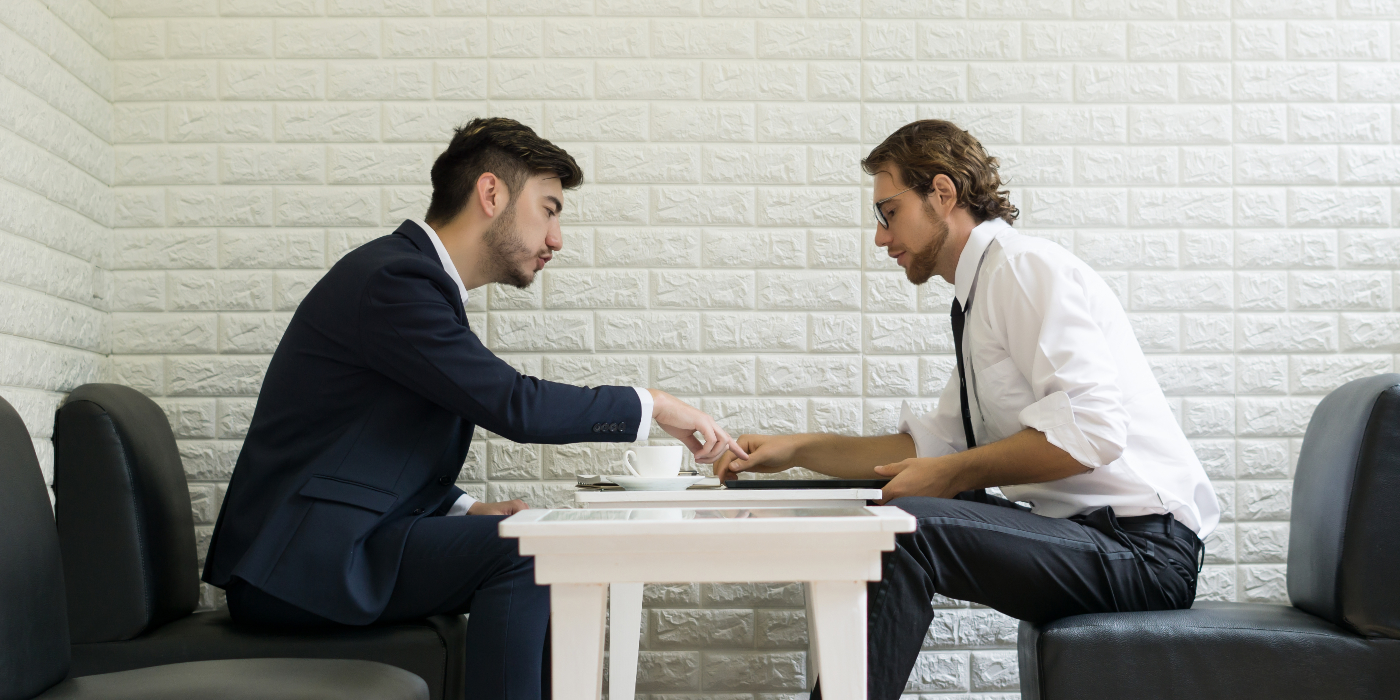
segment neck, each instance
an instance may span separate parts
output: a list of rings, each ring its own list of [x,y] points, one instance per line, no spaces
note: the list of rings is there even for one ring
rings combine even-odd
[[[955,275],[959,260],[972,231],[978,224],[965,208],[958,207],[953,209],[945,218],[948,229],[948,233],[944,248],[935,265],[934,273],[942,278],[949,284],[955,284]]]
[[[471,221],[471,216],[461,215],[446,223],[429,223],[436,233],[462,279],[464,287],[469,290],[478,288],[494,280],[487,279],[487,273],[482,264],[487,258],[484,248],[484,238],[485,224]]]

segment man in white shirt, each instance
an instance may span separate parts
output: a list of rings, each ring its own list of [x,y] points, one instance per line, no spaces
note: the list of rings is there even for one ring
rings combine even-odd
[[[925,120],[903,126],[872,151],[861,164],[874,178],[876,244],[885,247],[915,285],[938,275],[956,288],[951,317],[958,363],[933,412],[918,416],[905,405],[896,434],[874,437],[826,435],[740,436],[747,460],[727,453],[715,467],[722,480],[743,471],[767,473],[799,466],[841,478],[889,478],[882,499],[918,517],[918,531],[898,537],[896,550],[885,555],[883,578],[869,587],[869,698],[887,700],[900,696],[933,616],[930,600],[937,594],[987,605],[1018,619],[1041,622],[1081,613],[1188,608],[1193,600],[1205,539],[1220,519],[1214,493],[1152,373],[1116,295],[1092,269],[1055,243],[1019,234],[1009,226],[1018,214],[1001,188],[996,162],[971,135],[947,121]],[[1005,498],[985,493],[999,487]]]

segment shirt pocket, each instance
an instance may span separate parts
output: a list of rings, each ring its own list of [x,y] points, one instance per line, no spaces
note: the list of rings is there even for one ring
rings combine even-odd
[[[1018,418],[1020,411],[1034,402],[1034,397],[1030,386],[1009,356],[981,370],[977,370],[975,381],[976,391],[988,442],[1006,438],[1020,431],[1023,427]]]

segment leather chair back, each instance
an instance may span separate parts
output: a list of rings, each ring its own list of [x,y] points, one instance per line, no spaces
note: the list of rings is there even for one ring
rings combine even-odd
[[[1400,516],[1400,374],[1387,374],[1351,381],[1331,393],[1317,406],[1306,431],[1294,480],[1288,563],[1288,590],[1293,606],[1363,635],[1400,638]]]
[[[58,541],[47,490],[30,435],[19,415],[9,403],[0,397],[0,700],[29,700],[66,678],[70,665],[70,642],[67,627],[63,580]]]
[[[132,388],[111,384],[87,384],[73,391],[58,411],[55,428],[55,506],[67,591],[70,631],[74,644],[127,640],[193,612],[200,593],[190,496],[175,438],[163,411],[151,400]]]

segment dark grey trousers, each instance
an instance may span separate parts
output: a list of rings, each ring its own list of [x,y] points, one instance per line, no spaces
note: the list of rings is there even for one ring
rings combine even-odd
[[[1203,548],[1196,536],[1167,515],[1117,518],[1108,506],[1067,519],[1037,516],[1024,506],[979,492],[966,492],[953,499],[906,497],[889,502],[917,517],[917,530],[897,536],[895,550],[884,555],[882,580],[868,584],[868,700],[897,700],[905,687],[934,614],[931,601],[936,594],[985,605],[1017,619],[1042,622],[1083,613],[1141,611],[1189,608],[1193,600]],[[820,700],[819,688],[812,693],[812,700]]]

